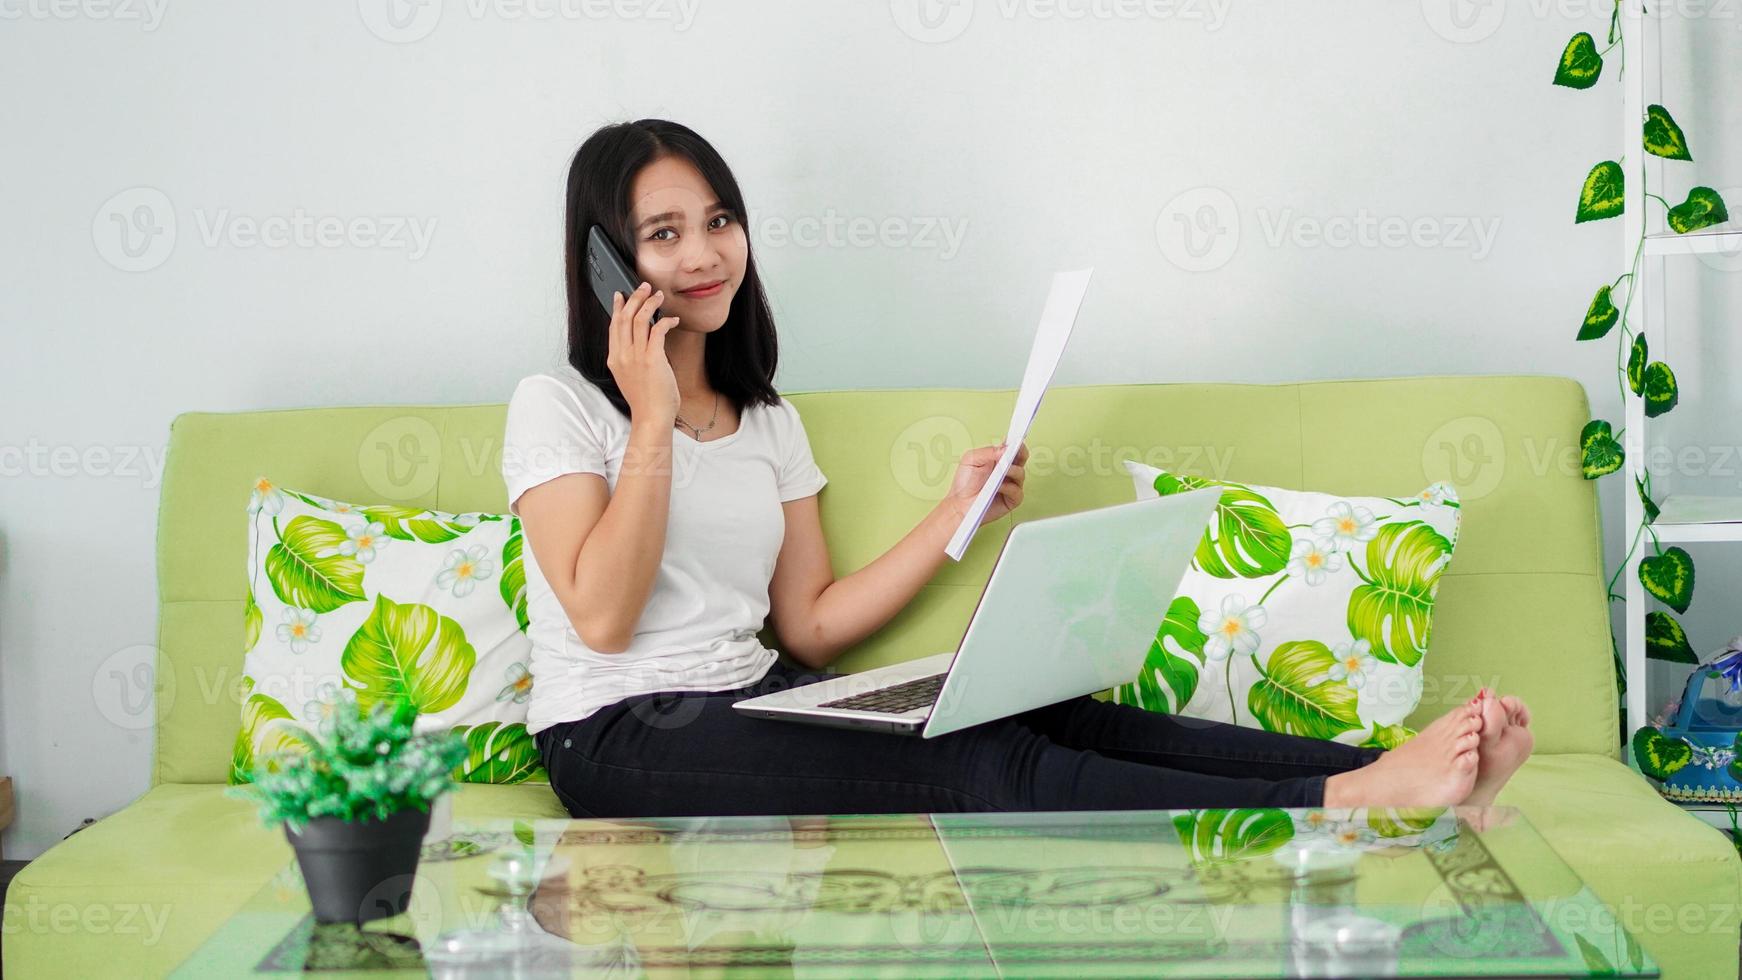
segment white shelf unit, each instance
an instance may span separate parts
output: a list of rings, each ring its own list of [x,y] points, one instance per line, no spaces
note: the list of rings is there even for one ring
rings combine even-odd
[[[1664,228],[1644,234],[1649,211],[1644,176],[1655,193],[1664,193],[1663,159],[1644,153],[1643,134],[1648,82],[1662,89],[1662,18],[1641,16],[1643,0],[1623,0],[1623,54],[1624,155],[1623,263],[1630,269],[1639,250],[1638,268],[1629,283],[1630,323],[1644,335],[1653,357],[1666,360],[1666,290],[1662,288],[1664,262],[1705,254],[1742,254],[1742,232],[1735,221],[1683,235]],[[1669,493],[1652,488],[1661,513],[1651,527],[1662,544],[1742,541],[1742,496],[1700,496]],[[1623,570],[1625,605],[1624,662],[1629,733],[1650,719],[1653,693],[1649,688],[1644,626],[1649,598],[1638,578],[1639,561],[1651,553],[1651,533],[1643,532]],[[1624,440],[1626,485],[1623,489],[1625,530],[1628,544],[1645,517],[1635,483],[1646,471],[1646,421],[1643,398],[1624,388]],[[1717,826],[1729,827],[1728,810],[1720,804],[1685,804],[1686,808]]]

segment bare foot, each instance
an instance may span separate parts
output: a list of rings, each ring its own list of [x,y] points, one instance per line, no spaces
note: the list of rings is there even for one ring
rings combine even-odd
[[[1513,697],[1497,698],[1485,690],[1479,698],[1479,707],[1483,717],[1483,729],[1480,736],[1479,761],[1476,782],[1464,804],[1473,807],[1484,807],[1492,805],[1499,791],[1530,754],[1534,745],[1534,736],[1527,726],[1529,714],[1522,701]],[[1516,722],[1521,717],[1524,724]]]
[[[1512,724],[1528,728],[1530,717],[1528,709],[1520,699],[1514,696],[1508,695],[1500,698],[1500,702]]]
[[[1463,802],[1475,784],[1479,760],[1478,749],[1483,721],[1478,702],[1474,699],[1433,721],[1407,742],[1384,753],[1377,761],[1360,769],[1331,776],[1326,780],[1324,807],[1387,806],[1416,807],[1450,806]]]

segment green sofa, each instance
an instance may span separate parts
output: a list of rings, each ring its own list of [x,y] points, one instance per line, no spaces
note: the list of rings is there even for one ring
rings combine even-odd
[[[1448,478],[1465,498],[1457,556],[1443,579],[1418,726],[1488,684],[1525,698],[1534,708],[1538,752],[1499,800],[1522,808],[1586,882],[1615,908],[1670,977],[1736,977],[1742,864],[1727,837],[1663,800],[1624,763],[1619,744],[1596,487],[1578,474],[1578,433],[1590,415],[1585,392],[1575,380],[1544,376],[1463,376],[1273,384],[1171,384],[1065,387],[1050,391],[1033,427],[1024,520],[1131,500],[1122,454],[1196,474],[1332,492],[1403,495]],[[238,719],[245,553],[243,504],[256,475],[345,500],[398,502],[452,511],[504,509],[499,461],[504,405],[383,406],[179,416],[172,428],[158,528],[160,610],[159,713],[151,789],[137,801],[50,850],[19,873],[5,899],[4,972],[14,978],[162,974],[175,966],[292,856],[281,835],[261,829],[250,806],[222,795]],[[1007,423],[1012,391],[906,389],[794,393],[820,467],[831,479],[820,500],[836,572],[858,568],[890,546],[933,505],[962,449],[996,441]],[[962,562],[950,563],[890,625],[834,665],[849,671],[954,648],[1012,520],[986,526]],[[464,786],[454,802],[457,817],[505,814],[562,816],[547,786]]]

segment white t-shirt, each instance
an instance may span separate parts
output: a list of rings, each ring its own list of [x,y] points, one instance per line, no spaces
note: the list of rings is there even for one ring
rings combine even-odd
[[[584,645],[527,546],[522,551],[527,582],[533,689],[528,706],[527,731],[535,733],[560,722],[578,720],[629,695],[666,690],[726,690],[761,679],[778,657],[756,639],[770,607],[768,588],[785,532],[783,502],[817,493],[828,482],[815,464],[799,414],[784,397],[777,407],[758,405],[744,409],[736,432],[700,442],[674,427],[670,500],[665,545],[653,587],[627,650],[601,654]],[[512,515],[524,490],[567,473],[599,473],[615,493],[630,430],[629,420],[572,366],[521,379],[507,407],[502,468]]]

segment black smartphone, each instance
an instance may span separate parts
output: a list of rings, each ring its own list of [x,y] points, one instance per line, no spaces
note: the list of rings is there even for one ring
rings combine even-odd
[[[588,278],[594,293],[608,315],[613,312],[613,292],[621,292],[626,301],[642,281],[635,275],[632,267],[608,239],[602,227],[594,224],[589,231],[586,256]],[[654,312],[650,322],[658,322],[662,314],[662,309]]]

